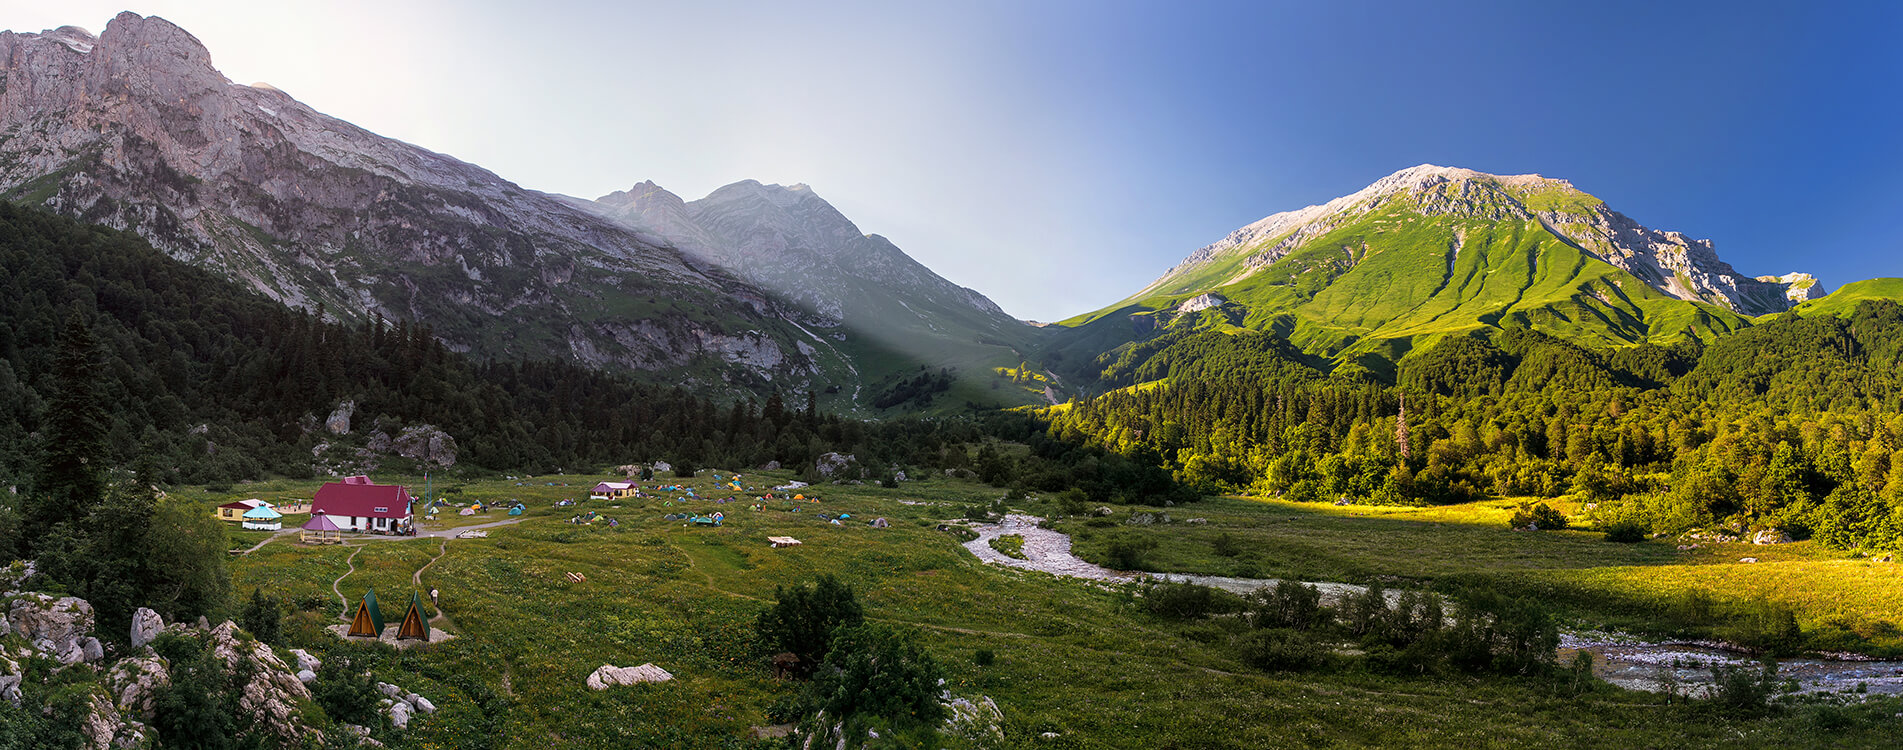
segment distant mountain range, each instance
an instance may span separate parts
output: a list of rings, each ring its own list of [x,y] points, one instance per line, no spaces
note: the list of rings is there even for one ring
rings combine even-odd
[[[958,362],[1017,363],[1013,350],[1029,330],[982,296],[946,282],[877,236],[867,236],[808,191],[741,183],[691,205],[652,190],[593,203],[527,190],[474,165],[378,135],[319,113],[268,85],[236,85],[217,72],[204,45],[164,19],[127,13],[115,17],[98,37],[71,25],[40,34],[1,32],[0,199],[45,207],[95,223],[136,231],[173,256],[225,273],[284,303],[348,320],[379,316],[424,324],[454,349],[486,357],[561,357],[603,367],[628,369],[709,392],[832,391],[834,408],[855,409],[851,395],[896,383],[902,373],[950,366],[943,353],[918,359],[919,350],[956,350]],[[955,394],[987,405],[1043,401],[1037,392],[967,387]]]
[[[818,392],[828,409],[868,415],[1047,403],[1095,389],[1107,363],[1170,331],[1268,331],[1314,362],[1357,365],[1382,378],[1410,353],[1447,337],[1526,327],[1597,347],[1710,339],[1786,311],[1844,312],[1859,299],[1900,295],[1903,281],[1858,282],[1831,296],[1806,273],[1750,278],[1719,259],[1710,242],[1644,227],[1562,180],[1425,165],[1400,171],[1327,204],[1271,215],[1195,252],[1143,289],[1106,308],[1042,328],[1013,319],[985,296],[940,277],[879,235],[866,233],[809,187],[739,182],[689,202],[649,181],[593,200],[529,191],[475,165],[377,135],[313,110],[274,88],[225,80],[198,39],[162,19],[122,13],[98,37],[71,26],[41,33],[0,32],[0,198],[139,233],[169,254],[239,280],[285,304],[345,320],[400,319],[425,326],[454,350],[489,358],[565,358],[718,395]]]

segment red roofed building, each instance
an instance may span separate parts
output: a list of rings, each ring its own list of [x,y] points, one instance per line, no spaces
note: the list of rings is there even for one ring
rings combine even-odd
[[[322,512],[342,530],[393,533],[409,531],[412,521],[412,498],[403,486],[372,484],[367,477],[356,476],[323,485],[315,494],[312,504],[313,513]]]

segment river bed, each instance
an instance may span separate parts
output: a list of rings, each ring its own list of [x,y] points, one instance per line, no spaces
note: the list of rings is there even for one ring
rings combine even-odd
[[[1711,667],[1722,665],[1757,666],[1756,657],[1708,645],[1652,642],[1609,632],[1562,632],[1559,656],[1564,665],[1580,650],[1594,654],[1594,673],[1605,681],[1624,688],[1654,692],[1674,691],[1701,696],[1712,682]],[[1244,595],[1278,584],[1279,579],[1256,579],[1184,574],[1163,574],[1112,570],[1080,559],[1072,553],[1069,535],[1036,526],[1042,519],[1029,515],[1009,514],[1000,523],[972,525],[979,537],[962,545],[983,562],[1089,580],[1119,583],[1158,580],[1205,585]],[[1778,677],[1794,681],[1798,692],[1809,693],[1855,691],[1860,688],[1871,695],[1903,695],[1903,661],[1863,661],[1813,658],[1781,660]],[[1358,585],[1324,582],[1305,582],[1321,591],[1325,602],[1333,603],[1345,595],[1366,590]],[[1014,534],[1024,537],[1023,560],[1010,557],[989,546],[992,539]]]

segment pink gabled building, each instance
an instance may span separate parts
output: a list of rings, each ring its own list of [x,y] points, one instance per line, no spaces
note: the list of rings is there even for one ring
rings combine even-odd
[[[312,502],[312,513],[322,512],[341,529],[349,531],[390,533],[405,532],[412,527],[412,498],[404,487],[396,485],[380,485],[372,483],[367,476],[352,476],[338,482],[327,483],[317,491]]]

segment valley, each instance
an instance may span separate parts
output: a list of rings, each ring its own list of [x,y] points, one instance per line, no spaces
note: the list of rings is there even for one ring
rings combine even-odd
[[[526,188],[494,171],[330,116],[270,85],[232,82],[199,39],[171,20],[125,11],[103,26],[0,34],[0,750],[346,748],[1056,748],[1889,747],[1903,721],[1903,278],[1841,279],[1812,267],[1738,270],[1707,239],[1642,224],[1565,179],[1420,163],[1330,200],[1265,216],[1191,252],[1138,290],[1052,324],[1032,323],[912,257],[875,222],[918,232],[920,258],[982,257],[996,282],[1042,267],[1051,298],[1125,256],[1091,245],[1114,233],[1154,242],[1152,218],[1082,192],[1019,173],[981,175],[1052,222],[1088,206],[1092,220],[1015,238],[1009,213],[963,196],[893,214],[889,204],[810,185],[724,177],[698,199],[644,180],[591,199]],[[839,137],[936,180],[968,180],[994,149],[942,144],[934,160],[907,161],[897,137],[918,113],[882,110]],[[636,102],[681,87],[710,103],[726,95],[694,80],[717,61],[610,66]],[[641,111],[690,131],[765,126],[773,145],[805,124],[692,109]],[[800,165],[864,191],[863,172],[811,161],[792,138],[760,170]],[[823,81],[790,53],[774,72],[790,107]],[[597,73],[505,53],[552,87]],[[1021,118],[958,113],[960,129],[1007,120],[1016,139]],[[1633,203],[1719,188],[1689,179]],[[919,83],[900,65],[876,103]],[[978,226],[981,235],[919,232],[918,222]],[[1836,260],[1807,246],[1775,257],[1803,264]],[[1810,241],[1879,249],[1821,231]]]

